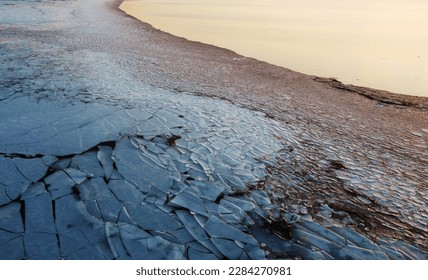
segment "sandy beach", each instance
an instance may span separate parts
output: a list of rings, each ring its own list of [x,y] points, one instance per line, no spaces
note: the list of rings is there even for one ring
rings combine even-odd
[[[0,259],[391,259],[428,259],[428,98],[407,96],[343,84],[334,79],[310,76],[240,55],[230,50],[187,40],[157,30],[119,10],[120,0],[71,1],[1,1],[0,13],[0,217],[8,217],[0,221]]]

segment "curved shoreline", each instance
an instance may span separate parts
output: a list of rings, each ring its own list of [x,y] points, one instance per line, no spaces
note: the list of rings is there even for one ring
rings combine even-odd
[[[424,96],[418,96],[393,92],[394,91],[383,90],[379,88],[375,88],[367,86],[361,85],[357,86],[353,84],[345,84],[341,82],[336,78],[327,78],[326,76],[314,75],[308,75],[310,76],[314,76],[316,81],[319,81],[328,84],[332,87],[352,92],[357,93],[368,98],[374,99],[378,101],[386,103],[399,105],[404,106],[410,106],[427,109],[428,105],[428,97]],[[191,40],[184,37],[179,36],[175,35],[163,30],[153,27],[151,24],[140,19],[131,14],[127,14],[126,11],[119,8],[124,1],[119,1],[115,5],[119,10],[130,16],[135,18],[139,21],[150,25],[156,30],[160,31],[175,37],[179,37],[183,38],[192,42],[200,43],[210,45],[216,47],[227,49],[233,52],[233,49],[229,49],[224,47],[220,47],[214,44],[207,43]],[[285,65],[280,66],[280,65],[273,64],[273,65],[290,69]],[[303,71],[299,73],[305,74]]]
[[[314,80],[319,79],[239,55],[231,51],[175,37],[156,30],[116,9],[117,0],[78,0],[48,2],[20,1],[0,11],[0,18],[11,16],[11,24],[0,26],[0,104],[3,120],[0,129],[0,177],[0,212],[12,218],[0,224],[0,238],[8,249],[0,252],[1,258],[177,258],[296,258],[427,259],[428,173],[423,167],[428,165],[428,114],[426,109],[381,102]],[[150,255],[147,241],[158,244],[156,255]],[[18,11],[32,20],[14,17]],[[53,23],[44,19],[60,14]],[[42,212],[32,211],[36,206],[43,206]],[[225,227],[232,230],[226,233],[218,230]]]
[[[422,97],[397,94],[381,90],[344,84],[334,79],[318,77],[297,72],[248,57],[244,57],[230,50],[178,37],[154,28],[118,9],[122,0],[117,0],[114,5],[120,12],[136,21],[136,26],[141,25],[147,27],[163,48],[171,48],[174,54],[181,53],[185,58],[178,58],[183,69],[202,63],[212,64],[212,83],[208,88],[200,74],[205,77],[206,71],[200,72],[203,68],[195,68],[196,75],[181,76],[179,71],[170,74],[179,76],[183,83],[168,86],[168,81],[163,80],[162,86],[179,92],[221,98],[250,109],[263,112],[269,117],[286,124],[292,124],[301,118],[300,129],[304,129],[309,124],[310,128],[305,139],[316,147],[320,144],[312,140],[319,136],[321,141],[333,141],[341,147],[335,153],[346,157],[355,155],[352,149],[369,153],[376,149],[379,156],[394,150],[403,152],[395,155],[397,162],[420,160],[419,166],[424,166],[428,161],[428,134],[428,97]],[[368,212],[359,206],[357,200],[351,197],[355,195],[354,191],[342,193],[344,187],[341,175],[334,175],[330,180],[336,181],[327,193],[320,186],[305,182],[313,188],[311,193],[298,191],[290,195],[296,200],[301,200],[301,196],[306,196],[303,205],[310,205],[311,201],[322,198],[335,205],[336,209],[344,209],[357,216],[363,213],[363,220],[376,226],[368,236],[398,236],[392,225],[400,224],[404,225],[400,219],[388,222],[381,216],[386,214],[375,198],[370,198],[373,208]],[[266,181],[280,188],[284,183],[277,180],[275,173],[283,174],[284,170],[279,170],[272,166],[270,178]],[[336,191],[338,196],[343,196],[355,202],[349,204],[337,201],[329,196]],[[316,148],[312,153],[307,151],[303,157],[323,157]],[[158,65],[166,71],[174,71],[174,61],[169,60],[170,65]],[[331,176],[329,168],[317,166],[324,169],[319,176]],[[310,159],[302,168],[314,169]],[[397,167],[385,167],[382,172],[389,173]],[[417,184],[422,191],[425,178]],[[408,237],[399,234],[403,239],[412,240],[411,233]],[[422,242],[416,243],[424,249],[428,249]],[[424,236],[428,233],[414,229]],[[279,155],[279,161],[287,161]],[[294,113],[284,111],[287,107]],[[318,132],[311,131],[316,126]],[[426,131],[421,134],[414,131]],[[225,78],[228,83],[221,83]],[[217,71],[220,67],[225,71]],[[353,144],[357,147],[349,149]],[[291,174],[296,171],[288,170]],[[395,176],[402,176],[394,172]]]

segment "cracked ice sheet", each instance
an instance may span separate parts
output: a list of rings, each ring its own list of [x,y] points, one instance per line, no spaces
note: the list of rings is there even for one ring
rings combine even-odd
[[[37,238],[42,238],[50,242],[54,231],[50,218],[39,225],[35,223],[40,216],[53,217],[48,213],[52,207],[56,217],[55,225],[58,230],[61,256],[67,258],[107,258],[124,256],[116,242],[104,238],[105,221],[137,224],[149,230],[155,236],[135,241],[143,248],[140,253],[131,250],[134,240],[120,231],[130,255],[139,259],[141,252],[173,247],[175,254],[158,257],[181,258],[185,250],[183,246],[170,243],[163,230],[168,229],[175,231],[183,230],[180,221],[166,203],[167,196],[173,194],[170,201],[178,207],[205,214],[204,203],[208,205],[211,212],[220,217],[228,210],[223,207],[213,207],[214,201],[222,192],[230,194],[229,188],[242,189],[246,184],[255,182],[264,176],[264,164],[257,159],[272,155],[282,147],[275,139],[276,131],[285,129],[261,115],[220,100],[181,94],[150,87],[136,81],[107,54],[84,51],[67,50],[34,42],[21,41],[18,47],[3,42],[0,46],[1,58],[0,71],[6,75],[1,77],[0,98],[0,152],[12,154],[61,156],[75,155],[72,160],[64,159],[55,163],[56,172],[45,178],[48,190],[53,194],[54,206],[39,208],[35,213],[25,212],[33,222],[25,221],[31,231],[24,234],[24,243],[32,252],[30,258],[49,257],[45,255],[37,255]],[[216,240],[216,247],[210,239],[202,240],[204,249],[194,244],[192,252],[201,257],[223,257],[217,247],[224,248],[229,242],[229,238],[256,245],[254,239],[225,222],[211,218],[205,226]],[[129,191],[114,198],[107,190],[101,179],[84,180],[90,176],[121,179],[117,172],[123,176]],[[43,191],[43,183],[33,186],[27,194],[28,211],[43,200],[50,201],[48,194],[33,197]],[[95,191],[95,199],[78,200],[71,188],[78,183],[80,191],[89,184]],[[98,153],[92,152],[82,153],[102,142],[116,141],[115,151],[98,147]],[[22,222],[15,206],[12,217],[17,230]],[[251,257],[253,248],[231,255]],[[203,201],[192,207],[191,199],[200,196]],[[114,193],[119,193],[118,187],[112,180],[109,185]],[[215,225],[225,226],[230,232],[216,231]],[[106,247],[113,243],[118,246],[112,253]],[[56,258],[58,249],[53,245],[51,258]],[[36,173],[28,175],[33,182],[40,176]],[[178,190],[172,188],[179,183],[185,186]],[[129,204],[144,200],[144,205]],[[177,145],[169,139],[176,137]],[[208,181],[199,185],[196,180]],[[213,188],[205,192],[206,186]],[[137,191],[145,192],[141,196]]]
[[[126,130],[130,124],[135,124],[126,113],[124,109],[120,109],[95,103],[87,104],[78,104],[65,107],[59,106],[51,101],[43,100],[38,103],[31,102],[26,98],[18,98],[7,104],[0,104],[2,122],[0,125],[0,151],[6,153],[17,153],[33,155],[38,154],[45,154],[64,155],[76,153],[80,153],[101,142],[116,139],[119,132]],[[112,126],[113,122],[117,126]]]
[[[210,184],[216,187],[200,197],[214,201],[223,191],[227,191],[226,182],[221,181],[221,176],[216,176],[216,169],[210,169],[209,159],[215,161],[216,168],[229,176],[235,176],[231,166],[236,167],[238,161],[244,161],[248,172],[264,169],[264,165],[259,163],[256,157],[245,154],[239,146],[244,144],[240,139],[240,135],[222,134],[225,127],[236,126],[235,130],[243,134],[258,134],[261,145],[273,142],[272,153],[280,147],[266,132],[270,130],[265,120],[246,110],[236,108],[225,102],[190,96],[180,96],[153,88],[152,92],[140,92],[133,109],[97,103],[76,103],[66,106],[61,102],[56,104],[55,99],[42,98],[37,104],[24,97],[16,98],[3,105],[7,110],[2,111],[6,118],[2,128],[6,132],[8,125],[19,127],[0,140],[1,148],[10,153],[18,153],[36,155],[61,155],[78,154],[71,161],[64,159],[65,165],[52,163],[60,169],[44,179],[50,192],[66,181],[69,188],[58,188],[59,194],[54,193],[56,214],[61,256],[67,258],[111,258],[101,231],[103,223],[100,219],[116,221],[121,210],[117,200],[110,195],[107,199],[83,203],[71,198],[72,192],[71,187],[78,183],[82,183],[87,175],[107,176],[110,166],[106,172],[104,164],[108,165],[111,156],[126,180],[140,182],[141,170],[146,172],[144,177],[148,185],[138,186],[149,197],[156,198],[151,203],[147,198],[144,206],[128,205],[135,200],[122,201],[131,216],[120,220],[129,223],[136,222],[139,226],[152,231],[155,236],[138,242],[144,251],[156,247],[173,247],[176,253],[167,258],[183,258],[184,247],[168,243],[163,237],[161,231],[166,229],[179,230],[182,226],[174,214],[164,214],[165,206],[157,208],[152,203],[158,203],[163,196],[158,192],[165,192],[163,204],[175,181],[184,181],[187,177],[175,176],[176,167],[180,161],[197,175],[211,180]],[[178,194],[173,202],[182,207],[205,214],[203,203],[198,196],[204,185],[186,183],[188,193]],[[170,126],[165,118],[157,122],[163,127],[156,132],[161,134],[156,141],[152,136],[153,127],[144,126],[147,116],[144,110],[145,106],[150,106],[160,118],[164,109],[170,114],[174,111],[177,116],[185,116],[180,123],[175,118]],[[53,244],[50,233],[25,234],[24,243],[30,250],[29,258],[57,258],[58,250],[54,247],[40,255],[36,254],[38,246],[36,238],[41,238]],[[227,221],[214,223],[212,218],[207,225],[211,235],[228,238],[238,238],[250,243],[255,241],[237,230],[226,234],[213,230],[213,224],[227,226]],[[175,129],[176,124],[182,125],[179,136],[187,147],[181,151],[166,144],[170,134],[166,131]],[[106,155],[94,152],[80,153],[102,142],[112,140],[116,141],[115,149]],[[145,150],[132,144],[132,137],[119,140],[119,133],[134,133],[149,137]],[[204,240],[202,245],[218,257],[222,255],[210,240]],[[219,123],[212,119],[215,112],[214,108],[224,115],[230,110],[230,122],[218,116]],[[216,245],[224,250],[231,244],[227,239],[217,238]],[[237,118],[241,124],[250,121],[258,130],[248,130],[246,124],[241,127],[235,123]],[[251,145],[245,144],[255,154],[263,149],[257,148],[258,142]],[[98,236],[89,238],[89,227],[96,227]],[[223,140],[227,145],[213,147],[209,139],[214,139],[213,144]],[[112,200],[117,204],[113,212],[106,208]],[[251,249],[244,254],[245,250],[232,256],[251,255]],[[247,182],[251,183],[261,177],[247,177]],[[44,221],[48,232],[52,227],[50,221]],[[199,204],[198,208],[192,207],[192,200],[198,200]],[[181,107],[168,108],[174,103],[181,103]],[[193,161],[191,154],[197,154],[198,163]],[[212,208],[214,212],[223,211],[221,207]],[[236,148],[229,154],[231,145]],[[129,244],[130,240],[124,240],[125,246]],[[258,153],[261,158],[268,154]],[[16,110],[22,105],[25,110]],[[49,211],[49,206],[40,210]],[[155,168],[150,162],[158,163]],[[196,134],[186,133],[197,130]],[[142,219],[142,215],[152,219]],[[84,246],[75,246],[76,242]],[[137,254],[132,257],[143,257]],[[84,216],[84,220],[76,218]],[[162,169],[162,163],[166,168]],[[14,118],[9,116],[15,114]],[[90,128],[82,131],[86,127]]]

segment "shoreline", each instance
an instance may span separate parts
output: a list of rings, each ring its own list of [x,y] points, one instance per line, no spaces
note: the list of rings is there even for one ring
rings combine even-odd
[[[332,87],[360,94],[369,98],[383,102],[393,104],[405,106],[415,106],[421,108],[427,108],[428,101],[428,96],[398,93],[397,91],[389,90],[385,90],[380,87],[372,87],[365,85],[357,85],[350,83],[343,83],[340,78],[329,78],[333,76],[328,76],[312,74],[308,74],[305,72],[293,70],[293,69],[286,65],[279,65],[274,62],[268,62],[258,58],[252,58],[279,67],[283,67],[302,74],[314,77],[315,80],[328,84]],[[232,48],[224,47],[214,44],[201,41],[196,41],[193,39],[189,39],[184,36],[179,36],[154,26],[150,23],[138,18],[131,13],[129,14],[124,10],[120,9],[120,7],[125,1],[118,1],[116,4],[117,9],[129,16],[134,18],[139,21],[149,25],[155,30],[168,34],[175,37],[179,37],[189,41],[190,42],[205,44],[234,52],[237,52]],[[248,58],[252,56],[243,55],[238,52],[236,53]]]
[[[422,167],[428,163],[428,113],[424,102],[412,103],[409,97],[396,101],[390,97],[369,97],[373,90],[344,85],[334,80],[306,75],[237,54],[232,51],[176,37],[153,28],[119,10],[120,0],[79,0],[54,3],[24,2],[9,9],[23,9],[32,15],[44,10],[63,11],[68,17],[66,23],[38,25],[45,13],[36,14],[35,21],[0,27],[1,78],[0,97],[4,124],[0,128],[0,164],[17,171],[0,183],[0,191],[9,194],[2,197],[0,211],[10,212],[19,243],[25,230],[23,220],[36,230],[38,226],[31,223],[31,202],[48,200],[44,224],[50,232],[72,236],[77,240],[46,239],[61,257],[126,258],[142,258],[133,245],[147,249],[143,243],[133,243],[135,235],[147,240],[163,240],[163,245],[175,248],[167,258],[191,257],[239,258],[325,258],[331,254],[335,258],[428,258],[425,241],[428,236],[427,173]],[[194,213],[210,218],[207,229],[199,229],[217,244],[203,242],[204,251],[190,250],[186,226],[197,226]],[[233,246],[235,255],[217,251],[235,237],[245,243],[245,248]],[[123,182],[123,188],[139,199],[121,196],[117,186],[109,180]],[[219,225],[234,227],[234,235],[225,236],[216,231]],[[140,218],[139,212],[159,215],[163,219],[147,221]],[[14,192],[8,190],[17,182],[30,182]],[[14,254],[18,258],[26,255],[23,244]],[[74,252],[74,241],[87,247]],[[221,207],[227,208],[233,215],[222,216]],[[85,241],[80,236],[94,231],[98,231]],[[168,226],[175,239],[162,232]],[[268,236],[273,237],[267,247],[262,246]],[[347,247],[345,240],[353,240],[355,246]],[[283,241],[291,251],[281,251]],[[310,250],[311,246],[318,247],[323,254]],[[26,242],[37,244],[36,236]],[[35,165],[33,174],[26,164]],[[118,196],[101,191],[106,188]],[[388,256],[388,249],[398,253]],[[20,207],[25,199],[25,211]],[[65,184],[65,189],[55,188]]]
[[[419,112],[420,116],[416,119],[406,118],[405,122],[406,130],[409,129],[408,125],[411,124],[417,127],[422,127],[424,131],[428,131],[424,126],[428,123],[423,121],[428,119],[428,97],[404,95],[376,89],[344,84],[333,78],[327,78],[296,72],[289,69],[252,58],[242,56],[231,50],[199,42],[191,41],[182,37],[178,37],[153,27],[148,23],[146,23],[134,17],[119,9],[119,7],[123,0],[115,0],[116,10],[131,18],[139,24],[146,26],[153,32],[159,34],[167,41],[170,39],[175,46],[175,42],[184,42],[185,47],[193,46],[197,49],[212,50],[213,52],[222,54],[226,53],[231,56],[237,61],[242,62],[244,68],[259,67],[262,69],[266,69],[268,81],[276,81],[285,74],[285,77],[292,76],[292,80],[297,80],[301,79],[308,83],[314,82],[325,88],[322,91],[330,92],[329,88],[335,93],[332,97],[335,101],[340,100],[339,104],[349,108],[362,107],[365,112],[365,106],[388,110],[387,116],[391,118],[390,122],[395,125],[398,118],[402,122],[402,117],[390,114],[401,113],[406,109],[415,112]],[[279,121],[289,123],[291,119],[276,116],[269,110],[279,111],[263,103],[263,105],[250,104],[245,99],[235,95],[226,95],[215,93],[197,92],[184,88],[176,87],[175,90],[182,93],[188,93],[210,97],[215,97],[227,100],[234,104],[238,104],[247,108],[265,113],[267,116]],[[336,202],[335,206],[352,212],[356,211],[366,212],[362,209],[354,206],[346,206]],[[384,127],[374,134],[392,132],[389,128],[384,132],[385,126],[381,122],[374,126]],[[280,96],[265,93],[268,99],[277,101]],[[382,235],[390,229],[386,228],[380,227],[379,231]],[[428,136],[424,135],[423,147],[427,147]],[[359,100],[364,99],[363,104],[356,104],[353,99]],[[428,155],[422,152],[422,157],[424,161],[428,160]],[[370,114],[368,114],[368,119],[364,124],[368,124],[371,120]],[[374,217],[375,224],[379,224],[379,219]],[[427,251],[428,247],[418,243]],[[341,98],[350,99],[343,103]],[[342,97],[337,99],[337,93]],[[296,199],[302,194],[296,194]],[[251,73],[250,79],[255,76]],[[310,100],[304,98],[305,102]],[[387,118],[382,120],[388,122]],[[371,210],[376,213],[378,210]],[[319,85],[314,87],[319,89]],[[273,171],[277,168],[273,166]],[[314,186],[314,191],[318,188]],[[310,199],[314,199],[310,194]],[[405,114],[407,118],[409,114]],[[401,223],[397,221],[393,223]]]

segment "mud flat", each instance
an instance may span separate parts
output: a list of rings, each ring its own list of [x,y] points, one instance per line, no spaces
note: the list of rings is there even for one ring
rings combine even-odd
[[[0,5],[0,227],[0,259],[383,259],[427,259],[428,215],[428,100],[344,85],[336,80],[309,76],[239,55],[231,51],[178,38],[159,31],[117,10],[120,1],[99,0],[79,1],[2,1]]]

